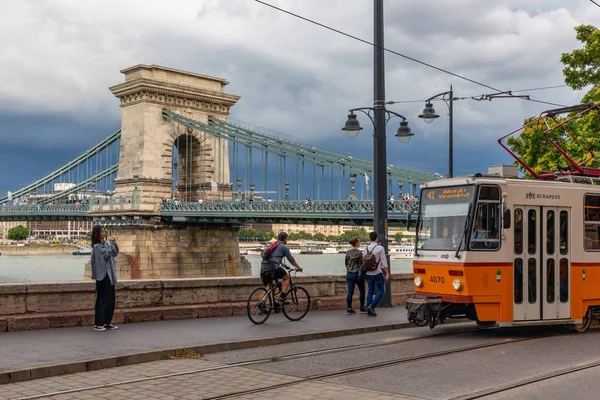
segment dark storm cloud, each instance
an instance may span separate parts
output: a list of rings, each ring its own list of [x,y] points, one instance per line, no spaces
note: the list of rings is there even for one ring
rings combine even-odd
[[[371,122],[361,116],[364,132],[352,142],[340,131],[349,108],[372,105],[372,48],[247,0],[180,2],[146,2],[142,8],[137,1],[90,1],[82,2],[16,1],[0,15],[0,109],[0,168],[23,163],[22,167],[0,181],[0,194],[20,182],[28,182],[71,159],[118,128],[121,109],[107,87],[123,81],[119,70],[139,63],[157,64],[224,78],[231,82],[226,91],[243,96],[231,112],[234,118],[301,138],[315,145],[347,154],[372,158]],[[469,0],[416,2],[386,0],[386,47],[505,90],[562,84],[560,54],[577,47],[573,27],[581,23],[593,23],[592,5],[585,1],[533,0],[526,2],[514,0]],[[486,102],[462,101],[455,104],[455,168],[458,173],[482,171],[491,163],[510,162],[494,139],[517,128],[524,118],[538,113],[549,106],[515,100],[501,101]],[[406,147],[397,143],[393,137],[398,121],[389,124],[388,160],[392,164],[445,173],[447,162],[447,115],[429,126],[416,118],[424,104],[399,104],[390,108],[406,116],[416,136]],[[456,96],[469,96],[491,91],[390,54],[386,54],[387,98],[397,100],[422,99],[447,89],[453,83]],[[372,33],[372,3],[360,0],[304,1],[279,0],[275,4],[371,41]],[[538,99],[569,104],[579,101],[581,94],[566,89],[531,93]]]

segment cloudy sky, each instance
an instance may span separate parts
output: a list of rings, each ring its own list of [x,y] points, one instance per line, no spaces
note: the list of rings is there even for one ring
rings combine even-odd
[[[372,159],[372,140],[368,120],[362,119],[365,130],[356,140],[348,140],[341,130],[349,108],[372,105],[372,47],[310,24],[250,0],[22,0],[3,5],[0,22],[0,195],[31,181],[66,163],[120,127],[120,107],[108,87],[124,80],[118,70],[137,64],[156,64],[229,79],[228,91],[242,97],[231,113],[233,118],[304,139],[324,148]],[[600,8],[586,0],[428,0],[385,0],[385,47],[505,91],[564,84],[559,56],[578,47],[573,28],[580,24],[600,25]],[[523,119],[553,106],[515,99],[490,101],[455,101],[455,175],[487,170],[487,165],[511,162],[495,139],[521,126]],[[400,145],[393,138],[397,120],[389,125],[388,159],[390,163],[423,170],[447,173],[447,115],[428,125],[416,117],[423,109],[423,102],[392,105],[390,109],[406,116],[415,135],[409,145]],[[421,100],[453,87],[457,97],[468,97],[493,91],[388,53],[386,57],[386,99],[400,101]],[[273,4],[367,40],[372,41],[372,0],[269,0]],[[583,93],[564,88],[529,92],[532,98],[566,105],[578,103]],[[445,111],[444,103],[436,103],[437,111]]]

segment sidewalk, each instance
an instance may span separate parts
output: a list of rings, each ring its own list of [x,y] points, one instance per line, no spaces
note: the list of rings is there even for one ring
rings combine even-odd
[[[96,332],[90,327],[65,328],[18,332],[0,333],[0,383],[33,379],[67,373],[114,367],[167,358],[183,348],[191,349],[201,354],[299,341],[317,339],[409,327],[404,306],[398,306],[388,309],[378,309],[378,317],[372,317],[365,314],[346,315],[345,310],[323,311],[311,311],[302,321],[290,322],[281,314],[272,315],[264,325],[253,325],[246,316],[210,318],[125,324],[115,331]],[[55,368],[37,368],[43,366],[55,366]],[[20,371],[13,374],[6,374],[10,371]]]

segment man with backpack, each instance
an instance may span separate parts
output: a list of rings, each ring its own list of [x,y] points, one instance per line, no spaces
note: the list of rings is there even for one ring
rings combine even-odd
[[[284,257],[301,273],[302,269],[297,263],[291,254],[290,250],[286,246],[288,238],[288,234],[285,232],[280,232],[278,235],[278,241],[263,251],[261,255],[262,259],[261,264],[261,271],[260,276],[263,284],[269,289],[271,285],[272,280],[276,278],[282,281],[282,289],[279,297],[276,301],[280,304],[283,302],[289,288],[290,282],[290,278],[286,270],[281,265],[282,260]]]
[[[363,267],[366,273],[368,287],[367,302],[367,314],[373,316],[377,316],[375,309],[385,290],[385,283],[390,277],[384,248],[379,243],[379,235],[373,231],[370,235],[371,244],[366,247],[363,252]],[[377,291],[374,296],[375,288]]]

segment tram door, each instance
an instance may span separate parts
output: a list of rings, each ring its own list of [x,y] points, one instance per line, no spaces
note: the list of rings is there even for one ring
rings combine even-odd
[[[514,253],[513,276],[513,320],[520,321],[548,319],[569,318],[570,314],[569,266],[570,262],[569,230],[570,212],[569,208],[514,206]]]
[[[566,319],[570,317],[570,260],[569,231],[570,209],[561,207],[543,207],[542,232],[544,243],[542,258],[542,273],[544,283],[541,289],[543,298],[542,319]]]

